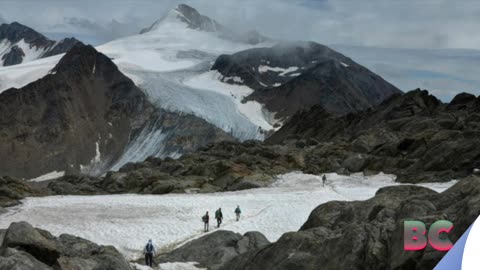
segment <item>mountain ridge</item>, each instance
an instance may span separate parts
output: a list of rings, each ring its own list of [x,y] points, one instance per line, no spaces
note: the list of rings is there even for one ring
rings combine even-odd
[[[43,35],[28,27],[17,22],[13,22],[9,24],[0,24],[0,66],[10,66],[26,62],[67,52],[70,49],[79,41],[74,38],[66,38],[59,41],[54,41],[47,38]]]

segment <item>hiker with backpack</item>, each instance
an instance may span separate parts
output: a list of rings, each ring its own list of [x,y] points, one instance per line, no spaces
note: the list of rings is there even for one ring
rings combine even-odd
[[[240,218],[241,210],[239,206],[237,204],[237,207],[234,212],[235,212],[236,216],[236,221],[238,222]]]
[[[152,267],[153,265],[153,257],[156,252],[155,248],[151,239],[150,239],[144,249],[145,259],[145,264],[148,266]]]
[[[217,221],[217,228],[219,228],[222,222],[223,218],[223,214],[221,210],[221,208],[219,208],[215,213],[215,217]]]
[[[323,186],[324,188],[327,179],[325,173],[322,177],[322,180]]]
[[[209,215],[208,210],[205,215],[202,218],[202,220],[204,224],[204,232],[208,232],[209,230]]]

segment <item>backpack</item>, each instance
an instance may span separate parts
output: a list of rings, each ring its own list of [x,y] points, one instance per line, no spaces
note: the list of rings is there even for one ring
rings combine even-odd
[[[146,247],[147,254],[148,253],[152,253],[153,251],[153,244],[149,243],[148,243]]]
[[[205,224],[207,221],[207,217],[205,214],[202,218],[202,220]]]

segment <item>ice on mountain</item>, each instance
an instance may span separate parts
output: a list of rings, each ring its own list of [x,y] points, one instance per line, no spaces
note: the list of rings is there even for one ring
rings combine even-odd
[[[57,172],[59,171],[54,171],[37,177],[29,180],[27,181],[36,182],[40,182],[49,180],[61,177],[65,175],[65,172],[63,171]]]
[[[341,66],[342,65],[345,67],[349,67],[349,65],[345,63],[341,62]]]
[[[265,73],[270,71],[273,72],[279,73],[280,76],[284,76],[289,73],[297,71],[300,68],[296,67],[290,67],[286,68],[276,67],[272,67],[263,65],[259,65],[261,66],[258,66],[258,72],[261,73]]]

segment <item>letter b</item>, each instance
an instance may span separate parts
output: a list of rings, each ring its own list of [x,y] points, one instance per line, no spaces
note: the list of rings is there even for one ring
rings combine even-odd
[[[414,251],[422,250],[427,246],[426,227],[424,223],[419,221],[404,221],[404,250]]]

